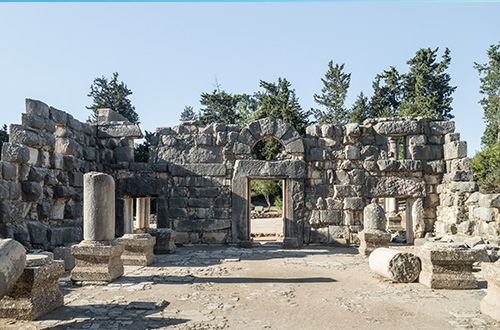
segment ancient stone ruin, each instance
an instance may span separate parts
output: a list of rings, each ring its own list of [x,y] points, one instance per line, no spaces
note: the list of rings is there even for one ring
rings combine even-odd
[[[197,121],[182,122],[175,127],[158,127],[152,139],[148,163],[134,162],[134,139],[142,137],[141,129],[110,109],[100,109],[97,123],[82,123],[69,114],[39,101],[27,99],[21,123],[9,125],[10,141],[3,144],[0,165],[0,238],[14,238],[28,249],[50,250],[66,260],[66,270],[76,261],[71,277],[78,282],[110,282],[123,274],[123,264],[146,266],[154,262],[154,253],[175,253],[176,244],[235,244],[251,247],[250,182],[259,179],[277,179],[283,182],[283,248],[297,248],[308,244],[361,245],[360,253],[368,255],[377,247],[387,247],[392,236],[402,234],[406,243],[416,243],[425,238],[453,235],[474,241],[471,247],[498,240],[500,195],[484,195],[479,193],[470,168],[466,142],[461,140],[453,121],[436,121],[422,117],[368,119],[362,124],[308,126],[303,137],[290,125],[279,119],[267,118],[252,122],[245,127],[224,124],[204,125]],[[418,249],[422,265],[419,281],[432,288],[477,288],[477,282],[471,274],[472,264],[477,258],[477,252],[433,242]],[[412,282],[420,270],[420,264],[412,258],[413,269],[403,281],[397,277],[397,263],[409,256],[397,252],[379,253],[379,273],[397,281]],[[275,139],[283,145],[283,152],[271,161],[257,160],[253,147],[262,139]],[[36,273],[39,267],[52,267],[50,274],[63,273],[63,263],[48,261],[23,268]],[[491,310],[497,303],[489,295],[483,306]],[[483,252],[484,261],[497,260],[491,252]],[[53,306],[60,304],[56,291]],[[498,271],[491,266],[488,277]],[[450,273],[441,270],[451,268],[457,270]],[[26,318],[36,318],[33,313]]]

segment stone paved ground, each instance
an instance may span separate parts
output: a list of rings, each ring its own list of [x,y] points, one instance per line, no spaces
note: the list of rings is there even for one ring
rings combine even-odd
[[[126,274],[119,280],[106,286],[79,287],[70,282],[67,275],[60,281],[65,295],[65,306],[33,322],[0,320],[0,329],[242,329],[499,329],[500,324],[480,313],[479,304],[485,293],[485,282],[479,282],[482,289],[465,291],[431,290],[420,284],[394,284],[369,272],[368,259],[357,255],[357,250],[352,248],[310,247],[299,250],[282,250],[276,247],[262,247],[247,249],[231,247],[198,246],[179,248],[177,254],[157,256],[157,262],[150,267],[126,267]]]

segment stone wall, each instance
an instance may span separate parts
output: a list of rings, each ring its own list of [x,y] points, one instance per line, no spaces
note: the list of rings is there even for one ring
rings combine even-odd
[[[9,142],[3,144],[0,167],[0,232],[2,237],[16,239],[29,248],[46,249],[82,239],[83,204],[82,202],[83,174],[90,171],[108,171],[121,162],[128,165],[133,159],[133,145],[130,138],[142,136],[138,127],[126,122],[124,118],[118,115],[112,123],[104,112],[97,125],[91,125],[78,121],[69,114],[39,101],[26,99],[26,112],[22,114],[22,125],[12,124],[9,129]],[[136,129],[131,132],[128,126],[132,126]]]
[[[283,179],[285,192],[285,237],[297,238],[302,243],[343,243],[354,240],[363,227],[362,211],[372,198],[406,198],[407,220],[411,234],[418,238],[428,233],[440,235],[457,233],[474,234],[480,220],[488,222],[472,211],[466,202],[477,189],[466,153],[466,144],[454,130],[454,122],[434,121],[427,118],[389,118],[370,119],[361,124],[310,126],[302,138],[293,127],[281,120],[268,118],[255,121],[242,129],[235,125],[202,125],[197,121],[183,122],[173,127],[158,127],[152,141],[149,163],[135,163],[133,157],[133,140],[142,136],[139,128],[111,110],[101,110],[96,124],[81,123],[67,113],[33,100],[27,100],[26,111],[22,116],[22,125],[10,125],[10,142],[3,145],[0,178],[0,227],[2,237],[14,237],[26,246],[36,248],[49,248],[82,239],[82,175],[89,171],[99,171],[113,175],[116,181],[116,235],[124,234],[124,220],[130,209],[130,197],[156,197],[158,227],[176,229],[178,243],[220,243],[248,241],[248,184],[251,179]],[[252,151],[254,144],[265,138],[273,138],[283,143],[284,151],[273,161],[258,161]]]

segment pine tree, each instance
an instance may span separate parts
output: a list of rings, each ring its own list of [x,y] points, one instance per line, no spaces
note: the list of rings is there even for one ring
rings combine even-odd
[[[145,132],[144,139],[143,143],[139,144],[135,143],[134,154],[134,158],[135,162],[147,163],[149,160],[149,148],[151,145],[151,140],[153,137],[155,133],[153,132],[148,132],[146,129]]]
[[[480,93],[485,96],[478,102],[483,106],[484,111],[484,115],[483,119],[486,124],[486,128],[481,139],[481,142],[484,147],[491,147],[497,142],[499,134],[500,116],[500,42],[496,45],[491,45],[487,52],[489,59],[488,63],[484,64],[475,63],[474,67],[478,72],[480,76]]]
[[[374,92],[370,102],[370,108],[368,116],[373,118],[380,117],[393,117],[398,115],[400,105],[402,97],[402,79],[395,67],[391,67],[389,70],[377,75],[372,85]]]
[[[424,116],[439,120],[449,120],[454,117],[451,113],[452,109],[451,104],[453,99],[451,95],[457,88],[450,86],[450,75],[444,71],[449,67],[451,60],[449,48],[446,48],[441,62],[436,62],[436,55],[439,48],[432,50],[428,48],[418,50],[415,56],[406,63],[410,65],[410,72],[403,76],[404,83],[403,96],[403,100],[400,107],[400,115],[405,116]]]
[[[190,121],[197,120],[198,118],[198,114],[195,113],[193,107],[191,106],[185,106],[184,110],[182,112],[180,117],[180,121]]]
[[[364,94],[362,91],[358,96],[349,114],[349,118],[351,123],[360,123],[360,124],[366,119],[372,117],[371,114],[371,107],[368,99]]]
[[[89,118],[90,122],[97,122],[97,110],[101,108],[110,108],[126,118],[131,122],[135,124],[139,124],[139,117],[135,110],[135,108],[127,97],[133,93],[124,82],[118,82],[118,73],[114,71],[112,79],[108,81],[106,77],[102,76],[101,78],[95,78],[90,88],[91,89],[88,96],[93,98],[93,103],[90,107],[86,107],[94,113]]]
[[[4,142],[8,142],[9,141],[9,137],[7,125],[5,123],[0,130],[0,151]]]
[[[211,93],[202,93],[200,102],[202,106],[205,106],[201,111],[199,118],[202,123],[206,125],[218,123],[221,124],[236,124],[239,120],[237,109],[238,108],[239,98],[218,89],[216,89]]]
[[[349,122],[349,114],[344,104],[347,96],[348,89],[350,85],[351,73],[348,74],[343,72],[344,68],[344,64],[336,64],[333,67],[333,61],[328,62],[328,70],[325,74],[325,78],[322,78],[323,87],[321,91],[321,95],[314,94],[314,101],[320,105],[325,107],[325,110],[317,109],[313,110],[315,118],[320,125],[327,124],[343,124]]]

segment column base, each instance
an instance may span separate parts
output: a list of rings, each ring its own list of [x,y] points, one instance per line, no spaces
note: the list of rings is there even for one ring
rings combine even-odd
[[[176,252],[175,237],[176,239],[176,231],[169,228],[158,228],[156,229],[151,229],[149,233],[152,236],[156,237],[156,243],[154,247],[154,254],[172,254]]]
[[[124,265],[143,266],[147,266],[155,262],[155,256],[153,252],[153,249],[156,242],[156,238],[148,234],[127,234],[117,239],[119,243],[124,245],[125,249],[121,257]]]
[[[55,261],[46,256],[38,255],[27,255],[26,267],[14,286],[9,291],[0,301],[0,317],[32,321],[64,305],[64,300],[63,295],[59,288],[58,279],[65,272],[64,261]]]
[[[382,247],[388,247],[391,240],[391,234],[387,232],[383,231],[375,230],[362,230],[358,235],[360,242],[360,246],[358,250],[361,255],[368,256],[376,249]]]
[[[83,284],[100,283],[98,282],[109,283],[122,276],[124,271],[121,256],[126,247],[115,241],[87,241],[83,240],[80,244],[72,246],[71,253],[75,259],[76,263],[75,267],[70,274],[73,281],[81,281]]]

